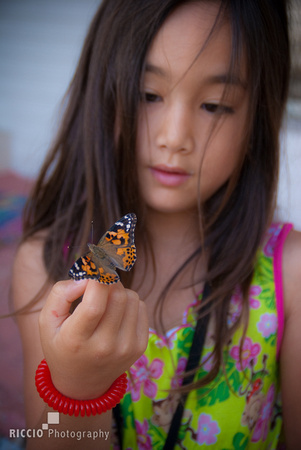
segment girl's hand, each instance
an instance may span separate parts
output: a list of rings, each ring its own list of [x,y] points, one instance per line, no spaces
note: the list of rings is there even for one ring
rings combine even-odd
[[[50,369],[53,383],[58,390],[65,395],[75,399],[88,399],[98,397],[108,389],[115,379],[131,366],[141,355],[146,350],[148,339],[148,321],[145,305],[134,291],[124,288],[120,282],[110,286],[104,285],[92,280],[75,281],[71,280],[58,282],[53,287],[39,318],[41,341],[45,357]],[[69,313],[71,303],[83,294],[83,299],[71,316]]]

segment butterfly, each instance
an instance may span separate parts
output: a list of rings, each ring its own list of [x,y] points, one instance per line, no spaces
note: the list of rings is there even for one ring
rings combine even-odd
[[[119,220],[102,236],[97,245],[92,244],[88,244],[89,252],[77,259],[69,271],[69,276],[75,280],[86,279],[90,278],[96,280],[101,283],[109,285],[118,282],[120,278],[116,271],[116,268],[121,270],[128,271],[132,268],[136,260],[136,249],[134,239],[134,233],[137,220],[135,213],[128,213]]]

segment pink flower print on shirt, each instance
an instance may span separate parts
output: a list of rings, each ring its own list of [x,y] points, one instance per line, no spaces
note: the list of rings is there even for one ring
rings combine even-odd
[[[203,369],[207,372],[208,372],[212,369],[214,360],[213,358],[213,354],[214,353],[210,352],[209,353],[203,356],[201,360]]]
[[[152,448],[152,444],[150,436],[147,435],[148,429],[148,423],[146,419],[144,419],[143,423],[141,423],[137,420],[135,420],[135,425],[137,433],[137,437],[138,449],[141,450],[151,450]]]
[[[268,392],[265,400],[262,406],[261,412],[254,429],[253,435],[251,441],[253,442],[257,442],[260,440],[265,441],[267,437],[271,420],[273,409],[275,390],[274,385],[271,385]]]
[[[233,295],[230,301],[228,314],[227,317],[227,324],[229,328],[234,325],[239,318],[241,314],[242,308],[242,292],[238,286],[234,291]],[[250,289],[249,294],[249,304],[252,309],[258,309],[260,305],[260,301],[253,297],[257,297],[262,291],[261,287],[257,285],[253,285]]]
[[[270,237],[266,243],[263,250],[265,256],[269,257],[273,257],[275,246],[277,242],[280,233],[282,229],[280,225],[276,223],[271,226],[269,230]]]
[[[249,303],[251,308],[254,309],[258,309],[260,305],[260,301],[258,299],[252,298],[258,296],[261,292],[262,290],[260,286],[256,285],[253,286],[251,286],[249,293]]]
[[[137,402],[140,398],[140,393],[142,387],[144,395],[150,398],[155,398],[157,391],[157,386],[153,379],[158,379],[162,375],[164,363],[163,361],[157,358],[154,359],[148,367],[148,360],[146,356],[142,355],[134,364],[130,369],[130,373],[133,377],[133,381],[129,380],[129,386],[127,390],[131,392],[132,400]]]
[[[167,348],[171,347],[169,345],[169,340],[164,337],[158,336],[154,343],[155,343],[155,346],[160,349],[167,347]]]
[[[231,299],[229,304],[229,308],[227,316],[227,324],[230,329],[233,326],[240,316],[242,308],[242,296],[241,292],[239,288],[236,288]]]
[[[178,363],[174,377],[172,378],[171,385],[172,388],[175,389],[182,385],[183,379],[183,377],[182,376],[185,370],[187,362],[187,358],[185,357],[180,357]]]
[[[237,361],[236,363],[236,367],[238,371],[241,371],[245,369],[249,364],[251,360],[253,360],[255,365],[256,361],[256,357],[260,352],[261,348],[259,344],[257,343],[253,344],[251,339],[247,336],[244,340],[243,344],[241,358],[241,362],[240,359],[240,346],[233,346],[230,351],[230,355],[233,359]]]
[[[202,445],[203,444],[209,445],[214,444],[218,441],[216,436],[220,433],[220,429],[217,422],[212,420],[211,416],[205,413],[201,413],[198,421],[197,440],[198,444]]]
[[[263,337],[267,338],[276,333],[277,329],[277,325],[278,323],[276,314],[272,313],[266,313],[262,315],[261,314],[260,320],[257,324],[258,331],[262,334]]]

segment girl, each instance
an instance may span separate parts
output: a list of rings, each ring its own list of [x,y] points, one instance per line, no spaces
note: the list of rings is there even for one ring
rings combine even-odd
[[[300,234],[291,230],[291,224],[272,224],[278,168],[278,136],[287,96],[289,73],[289,51],[286,1],[249,1],[104,0],[91,25],[77,70],[70,87],[64,121],[25,210],[24,235],[14,266],[13,296],[16,308],[24,313],[18,315],[24,350],[26,411],[28,428],[41,428],[51,408],[40,399],[34,384],[35,371],[42,358],[46,359],[55,389],[72,399],[92,401],[106,392],[124,371],[129,371],[129,389],[112,417],[112,411],[84,417],[61,414],[57,431],[110,431],[110,440],[117,447],[146,449],[210,447],[217,449],[225,448],[276,449],[284,430],[287,449],[296,449],[301,441],[301,311]],[[95,225],[94,234],[101,236],[122,215],[134,212],[137,216],[136,244],[138,258],[133,270],[117,283],[108,285],[89,280],[65,280],[75,257],[73,248],[88,243],[91,220]],[[108,448],[109,440],[83,440],[53,438],[44,433],[43,448]],[[133,232],[135,218],[129,214],[121,226]],[[41,448],[41,439],[29,439],[29,448]],[[70,315],[70,308],[81,296],[81,301]]]

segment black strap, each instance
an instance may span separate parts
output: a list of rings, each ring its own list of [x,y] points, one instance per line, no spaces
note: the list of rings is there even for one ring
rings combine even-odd
[[[201,356],[205,340],[210,314],[206,314],[199,318],[197,322],[193,339],[185,371],[186,374],[198,366]],[[181,397],[173,417],[165,443],[163,450],[172,450],[176,444],[186,401],[188,393],[184,393]],[[183,379],[182,386],[192,383],[194,378],[195,374],[193,373]],[[202,302],[208,297],[210,290],[209,285],[206,283],[204,287]],[[202,313],[208,309],[211,303],[207,303],[202,309]]]
[[[191,347],[184,374],[187,373],[198,366],[201,356],[205,340],[210,314],[206,314],[199,318],[197,322]],[[176,443],[181,422],[188,393],[184,393],[181,397],[173,417],[163,450],[172,450]],[[120,450],[122,448],[122,434],[123,422],[120,409],[120,403],[113,410],[113,414],[115,421]],[[189,376],[184,377],[182,385],[183,386],[193,382],[194,374],[190,374]],[[209,285],[206,283],[204,287],[202,301],[204,301],[208,296],[210,292]],[[211,303],[207,303],[203,309],[202,307],[202,313],[208,309]]]
[[[113,409],[113,415],[115,423],[116,428],[116,432],[118,440],[119,448],[122,449],[123,436],[122,435],[123,423],[123,419],[121,415],[121,413],[120,404],[117,404]]]

